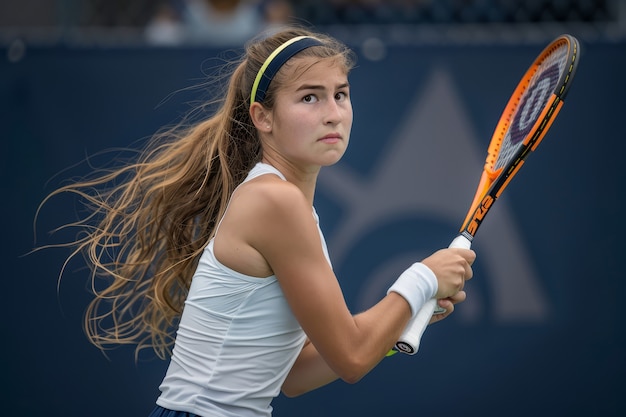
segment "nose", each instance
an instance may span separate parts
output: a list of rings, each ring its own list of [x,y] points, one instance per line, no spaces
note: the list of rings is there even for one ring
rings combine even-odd
[[[333,124],[331,125],[337,124],[342,120],[343,114],[340,104],[335,100],[328,100],[328,105],[326,106],[326,110],[324,118],[324,123],[327,124]]]

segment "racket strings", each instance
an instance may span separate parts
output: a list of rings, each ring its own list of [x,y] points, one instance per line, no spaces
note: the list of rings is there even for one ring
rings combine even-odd
[[[550,51],[539,63],[527,84],[528,86],[519,97],[518,104],[511,117],[506,131],[501,142],[493,170],[496,171],[508,165],[511,160],[516,157],[520,148],[524,145],[525,141],[554,94],[559,92],[557,87],[567,69],[570,64],[568,59],[569,49],[567,43],[561,43]]]

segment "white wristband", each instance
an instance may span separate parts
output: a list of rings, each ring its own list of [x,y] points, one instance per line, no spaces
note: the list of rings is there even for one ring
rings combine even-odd
[[[401,275],[389,289],[386,293],[395,292],[402,296],[409,304],[414,317],[425,303],[436,295],[438,288],[438,282],[436,277],[432,270],[422,263],[418,262],[412,265],[406,270]]]

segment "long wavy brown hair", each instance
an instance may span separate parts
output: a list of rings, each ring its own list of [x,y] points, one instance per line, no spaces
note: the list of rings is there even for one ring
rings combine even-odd
[[[183,122],[157,133],[132,161],[108,170],[97,170],[87,177],[53,191],[41,204],[62,193],[74,193],[87,209],[87,215],[58,229],[77,228],[81,231],[75,241],[54,245],[73,248],[64,265],[77,255],[84,255],[90,270],[91,288],[94,296],[85,313],[84,328],[90,341],[103,350],[122,344],[136,344],[136,356],[143,348],[152,348],[161,359],[171,354],[176,329],[199,257],[214,233],[216,224],[225,212],[230,196],[256,162],[262,159],[262,147],[249,115],[251,88],[257,73],[266,59],[279,45],[296,36],[307,35],[320,39],[324,45],[307,48],[295,57],[312,56],[322,59],[335,59],[349,71],[354,63],[354,56],[347,47],[333,38],[298,27],[292,27],[249,42],[241,58],[229,64],[233,69],[225,88],[226,92],[216,101],[217,109],[209,118],[195,123]],[[282,70],[273,79],[263,104],[266,108],[272,109],[276,91],[287,81]]]

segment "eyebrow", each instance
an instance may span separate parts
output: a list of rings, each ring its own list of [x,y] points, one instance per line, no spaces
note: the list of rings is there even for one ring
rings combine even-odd
[[[321,85],[305,84],[303,84],[296,89],[296,91],[307,90],[324,90],[325,86]],[[335,88],[337,89],[341,89],[350,87],[348,82],[340,84]]]

